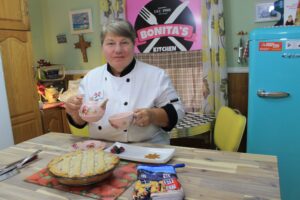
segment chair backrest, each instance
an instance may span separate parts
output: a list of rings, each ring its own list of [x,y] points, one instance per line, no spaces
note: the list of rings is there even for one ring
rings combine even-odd
[[[221,107],[217,115],[217,116],[214,128],[214,142],[218,149],[225,151],[238,151],[239,146],[245,129],[246,121],[246,117],[240,114],[239,110],[234,110],[228,107],[224,106],[222,107]]]

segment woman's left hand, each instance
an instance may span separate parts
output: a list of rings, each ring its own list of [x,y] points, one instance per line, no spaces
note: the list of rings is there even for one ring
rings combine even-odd
[[[152,118],[152,114],[150,109],[146,109],[144,108],[142,109],[138,109],[134,110],[134,120],[133,124],[137,126],[143,127],[148,126],[151,124]]]

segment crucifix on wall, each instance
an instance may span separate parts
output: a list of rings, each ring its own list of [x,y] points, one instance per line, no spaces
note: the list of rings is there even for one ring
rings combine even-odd
[[[79,41],[76,43],[74,43],[75,48],[76,48],[80,49],[83,57],[83,61],[86,62],[88,62],[87,51],[87,47],[88,49],[91,45],[91,42],[86,42],[84,39],[83,34],[80,34],[79,37]]]

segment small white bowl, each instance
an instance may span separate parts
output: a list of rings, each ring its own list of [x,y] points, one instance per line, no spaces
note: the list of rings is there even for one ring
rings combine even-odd
[[[121,113],[110,116],[108,120],[109,120],[110,125],[115,128],[121,130],[126,130],[131,124],[133,120],[133,112],[123,112],[125,113]]]
[[[84,120],[88,122],[96,122],[100,120],[103,116],[105,112],[105,108],[104,110],[103,107],[101,107],[100,103],[96,101],[88,101],[90,102],[83,103],[79,111],[79,116]]]

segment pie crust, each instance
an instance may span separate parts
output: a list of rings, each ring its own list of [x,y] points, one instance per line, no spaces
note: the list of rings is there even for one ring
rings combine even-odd
[[[87,150],[79,150],[62,155],[55,158],[49,162],[48,166],[48,170],[55,176],[69,178],[85,178],[105,173],[115,168],[119,162],[119,158],[115,155],[104,151],[100,149],[89,149]]]

